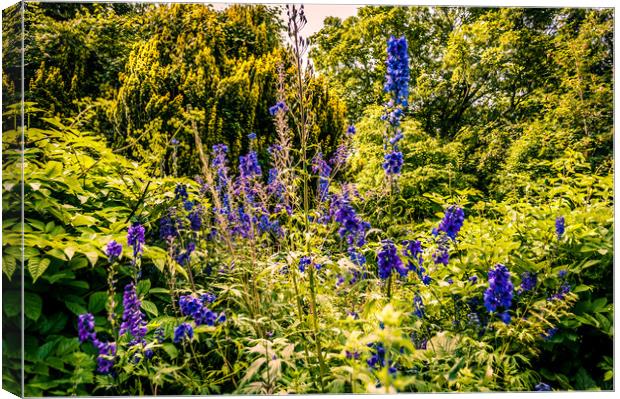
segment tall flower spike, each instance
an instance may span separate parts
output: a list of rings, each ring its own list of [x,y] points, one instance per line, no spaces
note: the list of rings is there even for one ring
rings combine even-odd
[[[512,283],[509,270],[503,264],[497,264],[494,269],[489,270],[488,275],[489,287],[484,294],[484,303],[487,310],[490,312],[502,311],[499,315],[506,325],[510,323],[510,316],[508,311],[511,306],[513,295],[513,291],[514,287]]]
[[[115,260],[119,258],[122,252],[122,245],[118,243],[114,240],[111,240],[106,246],[104,251],[107,256],[110,263],[114,262]]]
[[[142,248],[145,242],[144,233],[145,235],[145,230],[143,226],[138,223],[133,223],[128,230],[127,239],[128,245],[133,248],[133,252],[134,260],[137,258],[138,254],[141,254],[143,249]]]
[[[96,335],[94,331],[95,325],[94,316],[89,313],[79,315],[78,320],[78,336],[81,343],[94,340],[96,339]]]
[[[387,52],[388,56],[387,61],[386,81],[384,87],[384,91],[392,93],[395,102],[407,107],[407,100],[409,92],[409,81],[410,71],[409,66],[408,45],[405,36],[398,38],[392,35],[388,40],[387,45]]]
[[[119,332],[121,336],[126,333],[129,333],[133,338],[130,345],[133,345],[139,342],[143,342],[147,331],[146,324],[143,313],[140,311],[141,302],[138,298],[134,282],[127,284],[124,290],[123,303],[124,311],[123,309],[122,321]]]
[[[445,233],[449,237],[454,241],[464,223],[464,211],[460,207],[452,205],[447,208],[444,217],[440,223],[437,231],[441,231]]]

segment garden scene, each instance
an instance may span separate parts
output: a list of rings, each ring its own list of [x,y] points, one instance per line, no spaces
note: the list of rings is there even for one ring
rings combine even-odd
[[[306,33],[313,8],[303,6],[110,3],[28,3],[3,10],[2,257],[2,388],[21,396],[73,396],[613,390],[613,22],[613,9],[359,6],[350,17],[327,16],[317,32]],[[24,29],[23,82],[21,40],[22,17]]]

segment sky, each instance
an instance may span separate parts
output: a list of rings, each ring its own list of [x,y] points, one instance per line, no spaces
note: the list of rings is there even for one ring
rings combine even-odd
[[[343,20],[350,16],[355,15],[359,6],[355,5],[348,5],[304,4],[304,9],[308,22],[302,32],[303,36],[308,37],[317,32],[322,28],[324,19],[328,16],[333,16],[341,18]],[[229,5],[226,3],[212,3],[216,10],[221,10]],[[286,11],[283,6],[282,19],[286,22]],[[262,3],[266,5],[270,3]]]

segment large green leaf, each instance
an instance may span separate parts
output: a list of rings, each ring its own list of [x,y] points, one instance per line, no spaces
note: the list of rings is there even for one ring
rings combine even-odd
[[[50,258],[45,258],[33,257],[28,260],[27,266],[34,283],[40,277],[41,277],[48,267],[50,263]]]

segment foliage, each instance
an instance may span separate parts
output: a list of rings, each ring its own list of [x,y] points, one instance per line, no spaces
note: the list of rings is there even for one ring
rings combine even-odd
[[[288,6],[288,50],[283,47],[276,10],[262,6],[229,8],[222,12],[192,4],[128,9],[104,6],[30,9],[51,20],[49,40],[37,44],[43,49],[70,36],[77,39],[75,68],[60,76],[39,63],[42,79],[28,89],[43,92],[71,88],[58,104],[25,102],[23,152],[18,105],[5,106],[3,141],[3,387],[19,392],[22,287],[25,306],[25,395],[30,396],[436,392],[613,389],[613,181],[611,152],[605,148],[611,138],[610,14],[608,10],[554,10],[363,7],[357,16],[342,22],[332,18],[314,38],[319,77],[305,59],[308,41],[302,34],[307,21],[303,8]],[[103,13],[128,23],[125,34],[138,38],[135,44],[119,43],[118,63],[106,66],[88,63],[94,49],[104,46],[89,35],[80,18],[104,29]],[[104,94],[101,89],[121,67],[119,86]],[[388,155],[403,156],[397,167],[385,167]],[[358,119],[356,126],[344,126],[345,113]],[[98,73],[72,86],[92,68]],[[53,59],[66,62],[64,50]]]

